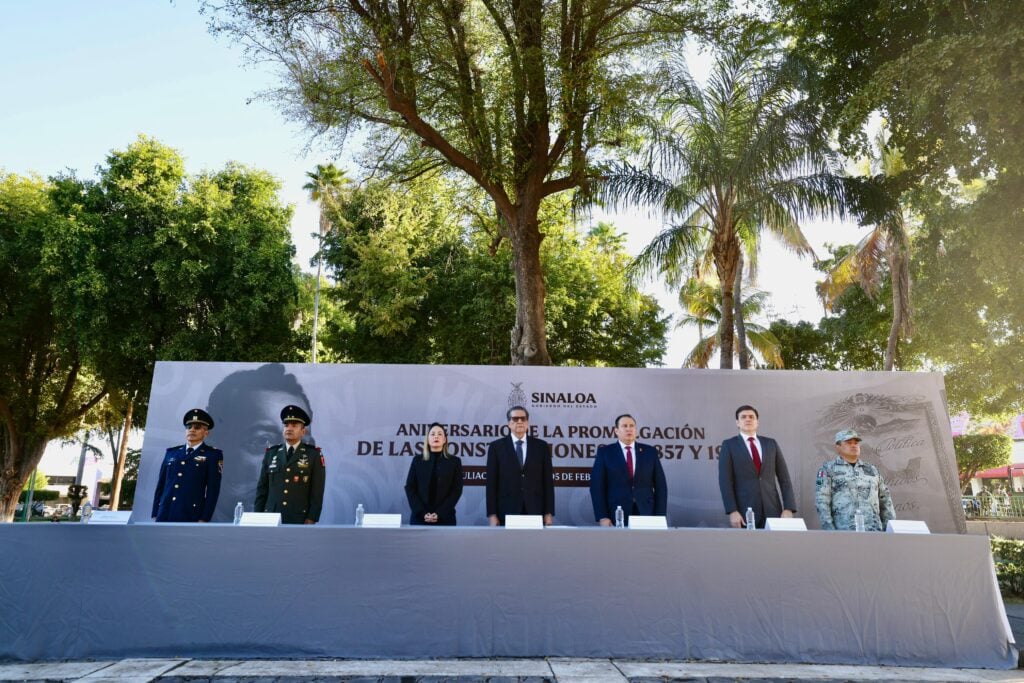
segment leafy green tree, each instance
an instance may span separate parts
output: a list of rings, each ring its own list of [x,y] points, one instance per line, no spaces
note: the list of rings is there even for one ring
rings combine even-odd
[[[622,145],[652,83],[648,55],[658,40],[703,28],[708,14],[722,4],[716,0],[694,0],[682,6],[673,0],[530,0],[513,3],[422,2],[413,0],[359,1],[320,5],[298,0],[229,0],[205,5],[215,13],[214,28],[240,38],[259,55],[283,63],[288,80],[280,94],[286,109],[318,131],[342,136],[367,123],[372,127],[367,157],[374,167],[407,178],[441,167],[454,170],[487,195],[498,218],[497,237],[509,243],[513,256],[516,309],[510,347],[512,364],[549,364],[542,244],[548,229],[539,218],[545,198],[587,185],[593,176],[591,161],[601,150]]]
[[[914,261],[916,328],[911,350],[934,368],[944,372],[950,410],[966,410],[976,416],[1024,411],[1024,356],[1020,352],[1024,331],[1024,275],[1019,258],[1021,199],[1024,195],[1024,179],[1004,175],[990,182],[973,184],[951,193],[932,192],[916,242]]]
[[[899,3],[888,0],[772,0],[775,15],[797,53],[817,67],[808,74],[817,76],[807,92],[822,109],[830,126],[838,127],[849,151],[865,151],[868,143],[862,127],[875,112],[881,113],[892,130],[891,146],[902,151],[914,179],[926,174],[941,182],[951,166],[964,181],[994,172],[1024,173],[1024,138],[1012,132],[1024,130],[1024,109],[1020,105],[1020,94],[1024,89],[1024,19],[1016,2],[965,2],[961,0],[922,0]]]
[[[66,260],[59,247],[63,235],[83,229],[81,225],[56,212],[48,184],[41,180],[0,173],[0,521],[10,521],[23,484],[38,463],[49,440],[74,433],[83,418],[106,394],[107,388],[88,367],[75,323],[57,312],[62,281],[69,276]]]
[[[971,479],[980,471],[1002,466],[1007,466],[1011,463],[1012,447],[1012,439],[1005,434],[965,434],[954,437],[954,445],[962,490],[967,492]]]
[[[793,323],[776,319],[770,326],[770,330],[779,341],[782,360],[785,368],[793,369],[859,370],[882,370],[892,320],[890,283],[883,268],[878,294],[875,298],[869,297],[861,287],[849,287],[833,298],[829,314],[822,318],[816,326],[804,321]],[[834,273],[839,265],[847,261],[856,248],[853,244],[839,247],[828,246],[832,257],[816,262],[816,268],[824,274]],[[903,366],[916,367],[917,359],[913,363],[897,359]]]
[[[336,352],[358,362],[458,363],[489,364],[507,363],[508,328],[516,316],[511,248],[494,240],[494,218],[483,213],[471,197],[459,196],[437,177],[421,178],[399,193],[379,183],[355,192],[346,207],[345,226],[328,240],[325,255],[338,283],[327,296],[344,309],[343,326],[329,330],[337,342]],[[568,201],[546,203],[541,215],[550,227],[543,248],[549,316],[549,348],[556,364],[638,366],[658,362],[664,350],[667,321],[653,299],[632,291],[624,275],[629,261],[620,238],[609,225],[599,224],[587,235],[578,234],[569,221]]]
[[[782,362],[781,366],[787,369],[812,370],[824,370],[835,369],[836,363],[833,357],[831,346],[825,334],[812,323],[805,321],[792,322],[780,319],[770,322],[769,331],[779,342],[779,352]]]
[[[48,479],[42,471],[37,469],[33,471],[35,474],[27,479],[22,487],[22,492],[27,491],[31,488],[36,491],[44,489],[48,484]]]
[[[637,258],[637,271],[642,275],[698,260],[709,250],[721,291],[720,367],[733,367],[737,281],[742,277],[741,260],[744,238],[752,242],[762,230],[778,235],[800,253],[811,253],[798,222],[809,215],[843,215],[847,184],[836,173],[837,161],[829,150],[825,133],[797,90],[799,82],[756,37],[727,47],[719,54],[706,88],[697,85],[684,62],[677,61],[662,73],[664,118],[653,126],[650,149],[642,165],[613,164],[603,183],[603,197],[618,204],[657,206],[672,223],[647,246]]]
[[[347,198],[349,181],[345,176],[345,172],[339,169],[333,164],[322,165],[318,164],[315,171],[306,173],[310,180],[302,187],[310,193],[310,199],[319,204],[318,237],[319,241],[316,259],[317,267],[313,308],[313,317],[311,331],[311,362],[316,363],[318,356],[317,334],[319,322],[323,240],[332,228],[329,215],[339,215],[337,211],[325,211],[325,207],[334,207]]]
[[[828,272],[825,279],[818,284],[818,293],[828,311],[837,297],[853,284],[859,285],[869,297],[877,297],[887,265],[888,283],[892,298],[892,319],[882,368],[888,371],[894,369],[899,340],[908,338],[912,332],[911,269],[911,236],[902,210],[883,212],[874,228]],[[884,178],[897,178],[906,171],[901,154],[887,146],[884,128],[876,135],[870,158],[863,160],[865,174],[876,172]]]
[[[677,323],[677,327],[694,326],[698,328],[699,340],[684,360],[683,367],[707,368],[721,341],[721,288],[714,283],[692,278],[686,283],[679,295],[680,303],[686,312]],[[744,339],[748,346],[746,350],[748,357],[755,358],[759,355],[764,359],[764,367],[783,368],[783,360],[780,354],[780,344],[770,329],[753,321],[754,317],[763,313],[769,295],[765,291],[749,290],[741,305],[742,315],[735,318],[745,320],[746,334]]]
[[[92,425],[112,428],[116,421],[110,411],[122,412],[122,434],[129,432],[133,418],[142,423],[155,360],[290,360],[296,357],[291,326],[297,313],[297,290],[290,262],[294,252],[289,233],[290,212],[276,198],[277,184],[267,173],[229,164],[222,172],[187,177],[179,154],[155,141],[142,136],[125,150],[111,152],[96,181],[82,181],[70,174],[47,182],[4,175],[0,184],[0,327],[0,384],[0,432],[0,519],[11,519],[14,494],[38,462],[48,441]],[[123,463],[126,440],[121,439],[117,467]]]

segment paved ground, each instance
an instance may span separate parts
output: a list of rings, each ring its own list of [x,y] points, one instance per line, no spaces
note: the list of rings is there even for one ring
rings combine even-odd
[[[1006,671],[806,665],[771,665],[662,662],[555,658],[513,660],[347,661],[220,661],[173,659],[130,659],[113,662],[62,662],[0,665],[0,680],[107,682],[170,683],[201,681],[217,683],[316,683],[332,681],[351,683],[539,683],[545,681],[564,683],[650,683],[672,681],[723,683],[754,681],[766,683],[817,681],[960,682],[1024,682],[1022,670]]]
[[[80,681],[84,683],[177,683],[207,681],[214,683],[536,683],[658,683],[681,681],[705,683],[735,683],[751,681],[766,683],[825,681],[948,682],[1024,682],[1024,669],[1008,671],[918,668],[710,663],[550,658],[546,659],[488,660],[293,660],[279,661],[257,660],[235,661],[177,659],[134,659],[94,662],[49,662],[0,664],[0,681]],[[1024,644],[1024,604],[1009,604],[1006,612],[1018,644]]]

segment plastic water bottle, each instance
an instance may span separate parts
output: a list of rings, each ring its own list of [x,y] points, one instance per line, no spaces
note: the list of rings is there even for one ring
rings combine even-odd
[[[855,531],[859,532],[863,532],[866,530],[865,523],[865,517],[863,513],[859,507],[855,511],[854,517]]]
[[[755,514],[751,507],[748,507],[745,514],[746,530],[756,530],[756,525]]]
[[[624,528],[624,512],[621,506],[617,506],[615,513],[615,528]]]
[[[360,527],[363,525],[364,517],[364,512],[365,512],[363,504],[359,503],[355,511],[355,526]]]
[[[91,502],[87,501],[81,508],[80,521],[82,523],[89,523],[93,512],[93,507]]]
[[[234,514],[233,525],[240,525],[244,509],[243,503],[240,500],[236,505],[234,510]]]

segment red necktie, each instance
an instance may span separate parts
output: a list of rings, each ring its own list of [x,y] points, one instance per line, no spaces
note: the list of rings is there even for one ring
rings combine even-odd
[[[754,437],[747,437],[750,445],[751,453],[756,472],[759,476],[761,469],[761,458],[758,450],[756,444]]]
[[[630,480],[634,479],[633,478],[634,472],[633,459],[631,450],[631,446],[626,445],[626,457],[627,469]]]

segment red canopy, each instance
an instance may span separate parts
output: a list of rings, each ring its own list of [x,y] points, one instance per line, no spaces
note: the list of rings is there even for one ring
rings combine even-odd
[[[1024,477],[1024,463],[1016,463],[1009,466],[1005,466],[993,468],[976,473],[973,477],[981,479],[1008,479],[1012,477]]]

